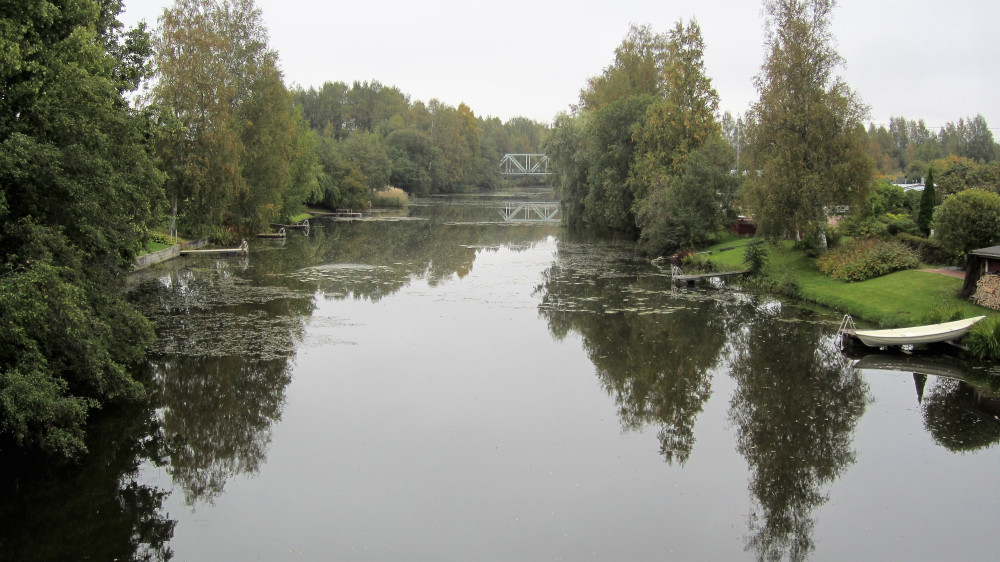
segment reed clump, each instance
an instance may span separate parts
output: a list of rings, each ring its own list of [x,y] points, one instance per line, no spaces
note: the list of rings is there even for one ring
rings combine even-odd
[[[973,354],[982,359],[989,359],[993,360],[1000,359],[1000,317],[989,317],[975,324],[967,335],[963,338],[962,342],[969,350]]]
[[[390,186],[384,189],[375,191],[372,195],[372,206],[380,208],[403,208],[407,206],[409,202],[408,194],[400,188]]]

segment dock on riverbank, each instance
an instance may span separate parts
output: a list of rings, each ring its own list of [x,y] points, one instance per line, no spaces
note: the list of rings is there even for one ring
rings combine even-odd
[[[686,274],[680,273],[680,268],[675,268],[676,272],[672,273],[671,277],[674,284],[680,286],[695,286],[708,279],[713,278],[719,278],[724,279],[730,277],[742,276],[750,272],[749,269],[721,272],[697,274]]]
[[[160,263],[180,256],[183,251],[197,250],[205,246],[210,242],[206,239],[200,239],[195,241],[183,242],[158,251],[142,255],[137,257],[133,271],[142,270],[152,265]]]
[[[333,212],[315,212],[312,214],[316,217],[325,217],[343,219],[358,219],[362,218],[362,212],[355,212],[351,209],[338,209]]]
[[[208,255],[218,257],[229,257],[244,256],[248,254],[249,249],[247,241],[243,240],[240,246],[236,248],[204,249],[188,250],[180,250],[180,256],[199,256]]]

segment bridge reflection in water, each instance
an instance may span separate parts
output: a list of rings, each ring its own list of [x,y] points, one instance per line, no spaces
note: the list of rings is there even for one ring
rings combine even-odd
[[[501,215],[506,222],[540,222],[557,223],[561,222],[560,205],[558,202],[508,202],[500,211]]]

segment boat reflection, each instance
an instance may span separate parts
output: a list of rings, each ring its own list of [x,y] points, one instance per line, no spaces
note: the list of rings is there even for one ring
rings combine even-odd
[[[953,452],[965,452],[987,448],[1000,442],[1000,381],[980,366],[951,355],[922,355],[877,353],[864,356],[853,362],[855,369],[912,372],[917,394],[917,401],[921,408],[925,428],[938,444]]]

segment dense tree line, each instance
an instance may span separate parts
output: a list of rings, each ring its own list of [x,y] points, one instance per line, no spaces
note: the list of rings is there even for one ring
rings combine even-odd
[[[515,118],[503,123],[497,118],[477,117],[468,105],[462,104],[455,108],[434,99],[429,102],[413,101],[399,89],[373,82],[355,82],[350,86],[342,82],[327,82],[319,88],[298,89],[293,92],[295,103],[301,106],[319,145],[320,188],[310,195],[309,202],[334,207],[363,207],[368,200],[370,190],[392,185],[415,195],[462,192],[479,189],[496,189],[501,182],[498,164],[504,153],[538,153],[546,131],[545,126],[524,118]]]
[[[761,232],[770,237],[807,236],[824,245],[828,209],[866,199],[875,170],[867,153],[863,125],[866,110],[853,92],[833,73],[841,62],[830,33],[831,0],[764,0],[768,33],[765,43],[768,56],[756,81],[761,98],[744,117],[717,116],[718,96],[704,70],[704,45],[698,24],[678,22],[670,32],[659,35],[648,27],[633,27],[615,53],[614,63],[588,82],[573,113],[558,116],[546,149],[557,165],[565,218],[571,227],[604,228],[636,236],[646,250],[654,254],[701,244],[719,232],[735,215],[737,200],[745,213],[752,214]]]
[[[367,205],[369,192],[394,182],[416,195],[493,188],[499,184],[498,161],[504,152],[539,152],[547,127],[525,119],[478,118],[469,107],[411,101],[397,89],[374,83],[325,85],[320,91],[287,90],[254,0],[177,0],[162,13],[157,31],[149,34],[144,24],[126,31],[118,20],[122,0],[25,0],[0,3],[0,344],[0,449],[13,445],[42,449],[67,458],[84,452],[84,429],[89,413],[110,403],[140,399],[147,392],[133,374],[154,336],[149,322],[124,299],[126,277],[154,231],[161,229],[222,240],[252,233],[297,213],[306,203],[355,207]],[[147,95],[136,95],[145,83],[152,83]]]
[[[183,232],[221,238],[243,236],[298,213],[305,203],[333,208],[366,208],[374,191],[392,185],[415,195],[497,188],[500,184],[499,161],[505,152],[538,152],[547,127],[521,117],[503,123],[497,118],[480,118],[464,103],[455,108],[434,100],[414,103],[400,89],[376,82],[327,83],[317,88],[287,90],[277,65],[277,54],[267,46],[267,31],[252,0],[178,0],[162,15],[155,43],[156,80],[149,101],[161,111],[161,134],[157,154],[167,174],[166,189],[173,217]]]
[[[995,141],[986,119],[980,114],[972,118],[949,122],[936,132],[929,129],[922,119],[916,121],[898,117],[891,118],[888,127],[871,124],[868,129],[869,150],[882,176],[912,182],[921,182],[926,176],[928,167],[937,161],[951,157],[963,158],[976,163],[984,164],[1000,160],[1000,146]]]
[[[679,21],[668,33],[657,34],[648,26],[633,26],[615,53],[614,62],[600,75],[589,80],[573,113],[559,115],[546,145],[546,152],[557,166],[560,193],[566,222],[571,228],[609,229],[639,237],[647,251],[655,253],[683,246],[701,243],[721,228],[731,215],[735,185],[732,151],[716,118],[718,96],[704,70],[704,45],[698,23]]]

